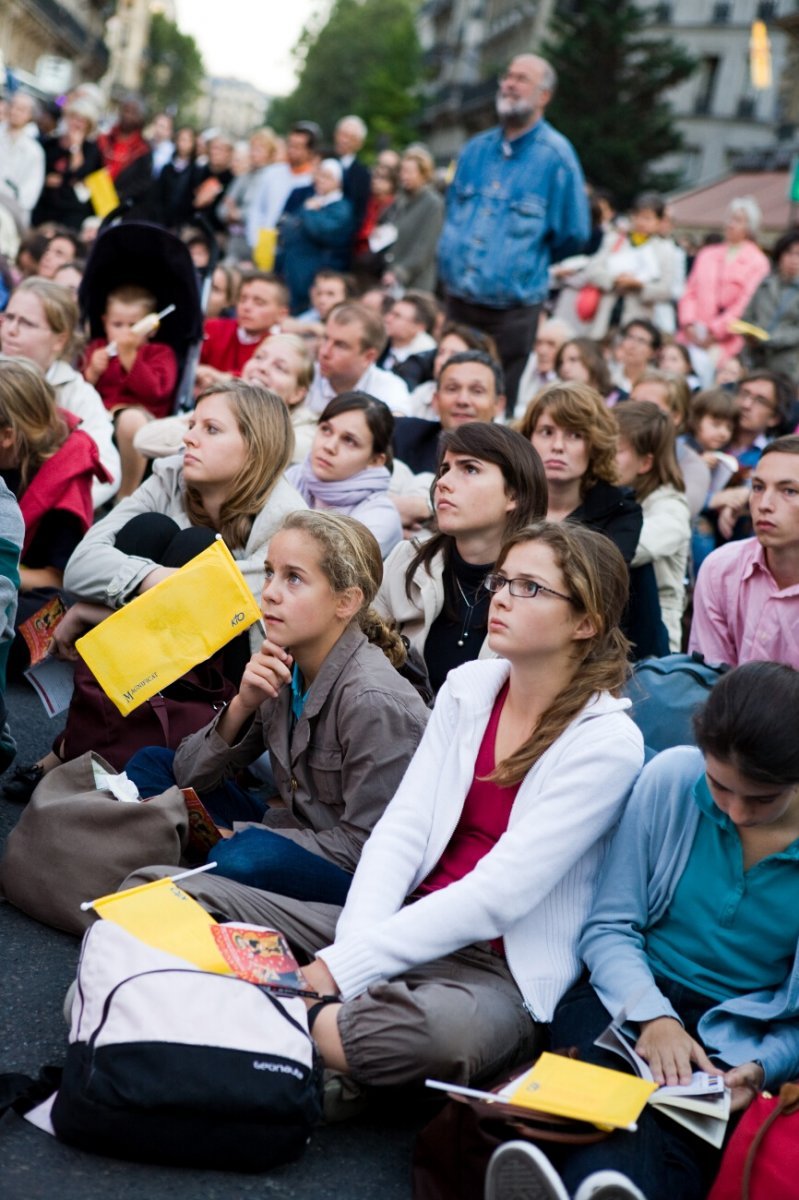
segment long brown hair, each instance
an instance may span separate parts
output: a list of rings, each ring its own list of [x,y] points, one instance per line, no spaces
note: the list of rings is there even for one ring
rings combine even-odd
[[[20,472],[21,496],[43,463],[57,452],[69,435],[69,428],[58,412],[54,391],[36,364],[24,357],[4,357],[0,362],[0,428],[10,428],[14,434],[14,450],[16,465]]]
[[[620,436],[627,440],[636,454],[642,457],[652,455],[652,466],[648,471],[638,476],[633,485],[636,499],[640,502],[646,499],[661,486],[670,485],[680,492],[685,492],[685,483],[676,459],[675,428],[671,415],[652,402],[631,400],[618,405],[615,411]]]
[[[291,461],[294,447],[294,434],[288,409],[279,396],[263,386],[236,379],[205,389],[197,398],[197,404],[209,396],[224,396],[228,401],[248,451],[245,465],[230,484],[227,498],[221,507],[218,529],[205,510],[200,492],[187,483],[183,505],[192,524],[216,529],[231,548],[244,548],[248,539],[255,519],[265,506],[270,494]]]
[[[542,716],[528,738],[512,755],[500,762],[490,779],[504,787],[520,782],[596,693],[605,692],[618,695],[629,674],[628,654],[631,647],[619,625],[628,597],[628,571],[620,551],[608,537],[579,524],[565,522],[541,522],[518,531],[503,544],[496,565],[498,572],[513,547],[531,542],[543,542],[551,548],[576,612],[587,616],[595,630],[593,636],[574,642],[574,669],[571,680]]]
[[[506,536],[546,516],[548,501],[547,481],[540,457],[530,443],[514,431],[505,426],[486,422],[472,422],[441,435],[436,479],[440,477],[445,453],[463,454],[498,466],[502,473],[507,494],[516,500],[516,508],[507,514],[505,529]],[[440,554],[444,555],[445,565],[449,564],[455,539],[450,535],[438,531],[419,545],[406,570],[405,583],[407,597],[411,598],[415,573],[423,566],[430,575],[432,561]]]

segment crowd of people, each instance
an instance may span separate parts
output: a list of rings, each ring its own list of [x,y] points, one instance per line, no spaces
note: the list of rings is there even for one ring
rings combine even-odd
[[[302,960],[307,985],[333,1001],[309,1007],[309,1023],[341,1110],[356,1111],[361,1090],[439,1079],[483,1087],[548,1046],[578,1045],[582,1057],[609,1066],[593,1039],[623,1010],[657,1083],[686,1082],[695,1068],[723,1075],[737,1114],[762,1090],[797,1076],[799,767],[794,730],[799,685],[799,229],[786,230],[766,253],[759,243],[761,212],[750,196],[734,200],[702,247],[674,234],[667,200],[648,191],[625,213],[583,178],[577,150],[544,117],[557,80],[545,59],[522,53],[499,79],[496,127],[467,142],[449,179],[421,143],[364,157],[369,130],[357,115],[342,116],[330,134],[303,120],[280,136],[265,126],[239,144],[218,128],[201,133],[127,96],[109,122],[93,84],[74,89],[43,134],[34,99],[19,90],[2,102],[0,130],[0,568],[3,668],[16,681],[30,663],[22,625],[57,597],[66,610],[53,634],[53,653],[76,661],[75,639],[181,568],[221,534],[261,607],[266,631],[237,636],[219,661],[233,696],[213,720],[175,746],[140,745],[126,768],[144,798],[178,785],[195,788],[222,834],[213,869],[185,886],[213,914],[281,929]],[[507,1148],[488,1171],[487,1200],[527,1195],[553,1200],[703,1200],[720,1153],[647,1110],[638,1131],[578,1149]],[[104,335],[91,337],[85,315],[98,225],[89,184],[101,169],[111,178],[127,221],[159,224],[185,244],[207,304],[190,412],[176,407],[184,361],[158,327],[156,292],[121,274],[92,299]],[[696,744],[648,757],[625,690],[633,662],[689,650],[728,667],[696,719]],[[5,775],[5,797],[23,803],[70,752],[60,737],[49,754]],[[13,767],[15,722],[0,693],[0,769]],[[174,872],[175,864],[142,864],[125,887]]]

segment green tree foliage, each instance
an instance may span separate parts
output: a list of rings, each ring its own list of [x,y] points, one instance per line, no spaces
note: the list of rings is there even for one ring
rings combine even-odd
[[[421,56],[414,24],[416,0],[334,0],[328,18],[320,27],[318,17],[305,28],[294,51],[299,77],[297,88],[288,97],[276,99],[269,108],[269,121],[282,133],[295,120],[308,119],[318,122],[329,137],[335,123],[342,116],[352,113],[362,116],[369,128],[369,146],[374,146],[378,139],[401,146],[414,139],[421,103],[417,87],[422,75]]]
[[[589,181],[610,190],[623,208],[642,190],[652,188],[665,191],[677,185],[679,177],[653,168],[654,161],[681,148],[683,141],[664,93],[690,76],[696,64],[679,44],[652,32],[652,16],[625,0],[575,0],[557,5],[542,52],[559,72],[558,90],[546,115],[576,146]]]
[[[146,67],[143,78],[142,93],[146,97],[150,112],[169,111],[182,120],[189,119],[194,105],[199,96],[205,73],[202,57],[194,38],[181,32],[175,24],[159,12],[152,16]]]

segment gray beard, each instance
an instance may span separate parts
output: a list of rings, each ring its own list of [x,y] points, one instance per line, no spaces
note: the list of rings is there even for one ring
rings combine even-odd
[[[495,102],[496,111],[502,126],[511,128],[524,125],[528,121],[534,110],[534,106],[528,101],[522,101],[503,98],[498,92]]]

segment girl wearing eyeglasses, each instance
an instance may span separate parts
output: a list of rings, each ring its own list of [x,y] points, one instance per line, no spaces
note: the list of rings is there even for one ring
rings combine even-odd
[[[594,895],[594,882],[611,831],[643,762],[642,739],[618,694],[627,676],[627,643],[618,626],[627,593],[626,567],[611,540],[581,527],[541,523],[519,530],[501,546],[489,582],[488,644],[501,658],[465,664],[452,673],[440,692],[424,737],[397,791],[366,844],[343,907],[290,901],[222,879],[186,879],[187,889],[213,912],[282,929],[297,949],[314,960],[303,971],[310,987],[334,999],[311,1007],[309,1021],[327,1067],[361,1085],[394,1086],[434,1077],[462,1084],[486,1082],[540,1050],[557,1001],[581,973],[576,945]],[[130,877],[130,886],[154,874],[146,871]]]

